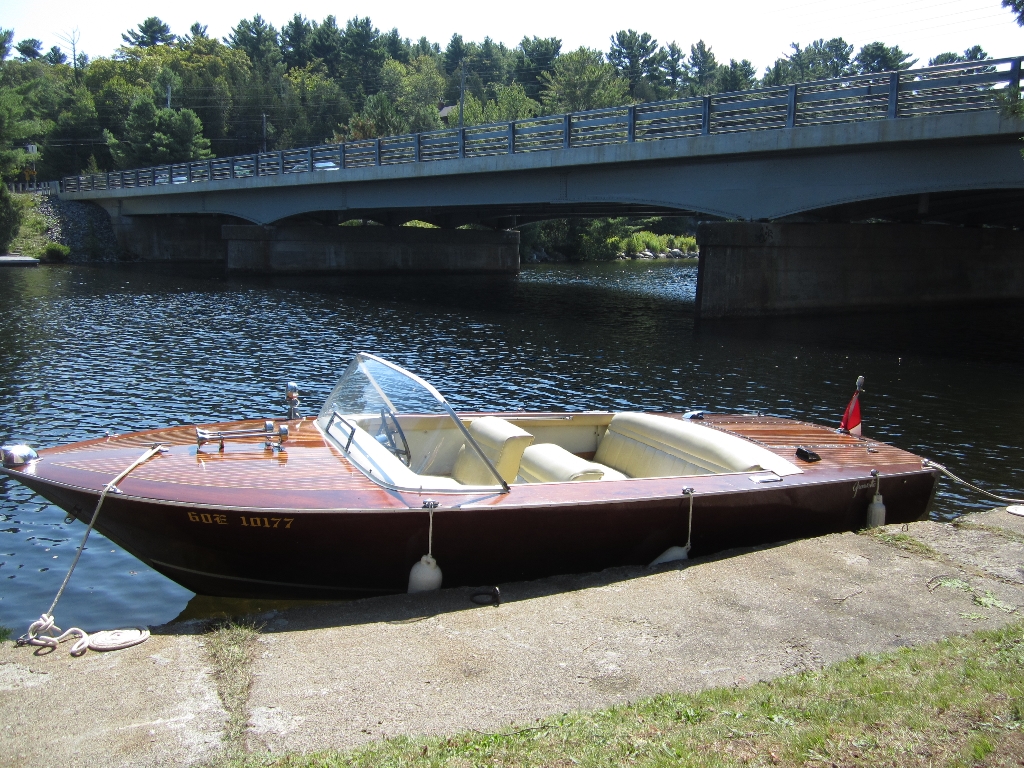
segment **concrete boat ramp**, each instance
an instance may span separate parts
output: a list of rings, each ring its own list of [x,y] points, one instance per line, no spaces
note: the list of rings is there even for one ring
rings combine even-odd
[[[47,763],[186,765],[209,762],[236,750],[284,752],[348,747],[398,734],[446,734],[472,729],[486,731],[576,709],[599,708],[663,692],[745,684],[827,665],[862,653],[882,651],[1009,623],[1024,611],[1024,520],[1001,509],[969,516],[955,525],[926,522],[861,534],[839,534],[646,570],[624,569],[503,585],[501,607],[473,605],[468,588],[306,607],[258,616],[263,631],[249,642],[251,662],[232,669],[218,669],[207,628],[197,621],[157,628],[149,642],[126,650],[71,658],[66,647],[44,656],[6,642],[0,649],[0,765]],[[224,679],[253,681],[247,697],[224,696]]]

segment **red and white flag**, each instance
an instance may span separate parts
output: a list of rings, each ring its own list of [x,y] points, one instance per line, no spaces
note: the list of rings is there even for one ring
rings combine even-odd
[[[851,399],[844,413],[838,431],[857,436],[861,436],[861,416],[859,400],[859,396],[862,390],[864,382],[864,377],[860,376],[857,381],[856,390]]]

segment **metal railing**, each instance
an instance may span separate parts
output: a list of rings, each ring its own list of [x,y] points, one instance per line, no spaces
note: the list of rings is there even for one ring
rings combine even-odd
[[[207,160],[111,173],[64,177],[63,190],[77,192],[205,182],[478,157],[515,154],[611,144],[654,141],[693,136],[914,117],[926,115],[996,109],[1000,107],[999,93],[1019,89],[1022,57],[975,62],[963,62],[915,70],[860,75],[781,86],[531,118],[505,123],[484,125]]]

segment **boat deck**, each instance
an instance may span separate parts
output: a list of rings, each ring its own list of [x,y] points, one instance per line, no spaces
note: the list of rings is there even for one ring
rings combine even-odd
[[[125,494],[172,503],[274,509],[404,508],[418,505],[405,494],[383,489],[360,472],[316,430],[312,418],[289,422],[290,434],[284,451],[267,450],[261,440],[227,442],[222,452],[214,443],[197,450],[194,426],[179,426],[115,436],[43,450],[38,475],[50,482],[96,492],[143,451],[158,441],[171,449],[134,470],[119,486]],[[786,479],[789,485],[868,476],[871,469],[878,469],[883,475],[922,471],[920,457],[878,441],[838,433],[828,427],[776,417],[749,415],[707,414],[701,424],[751,440],[796,463],[804,473]],[[649,478],[620,483],[614,491],[606,482],[585,490],[587,496],[606,494],[614,498],[677,493],[678,480]],[[513,485],[523,503],[556,502],[572,486],[571,496],[579,496],[586,484]],[[692,477],[702,492],[723,491],[736,483],[734,475],[702,475]],[[263,420],[249,420],[209,425],[212,430],[262,428]],[[801,461],[794,456],[797,445],[816,452],[822,460],[811,463]],[[511,499],[503,496],[478,501],[487,505],[500,504]],[[553,414],[496,414],[512,419]],[[478,414],[461,414],[468,419]]]

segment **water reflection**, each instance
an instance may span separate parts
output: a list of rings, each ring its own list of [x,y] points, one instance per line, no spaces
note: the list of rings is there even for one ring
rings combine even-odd
[[[827,319],[798,318],[695,325],[692,310],[697,268],[689,264],[638,262],[623,264],[537,266],[512,279],[479,277],[225,278],[218,271],[194,272],[155,267],[57,267],[9,272],[0,288],[0,307],[18,326],[0,337],[0,438],[46,445],[165,425],[282,414],[285,381],[299,381],[307,413],[323,400],[353,350],[375,351],[427,377],[460,409],[613,409],[755,411],[836,424],[858,374],[867,375],[864,413],[866,433],[947,464],[995,492],[1023,491],[1021,376],[1024,371],[1024,321],[1017,305],[906,313],[866,313]],[[64,525],[64,513],[4,478],[0,507],[0,623],[20,629],[49,605],[82,532],[80,524]],[[95,534],[58,611],[61,625],[102,626],[163,623],[178,615],[193,596]],[[944,517],[989,505],[943,483],[936,512]],[[187,615],[202,613],[207,601],[197,600]]]

